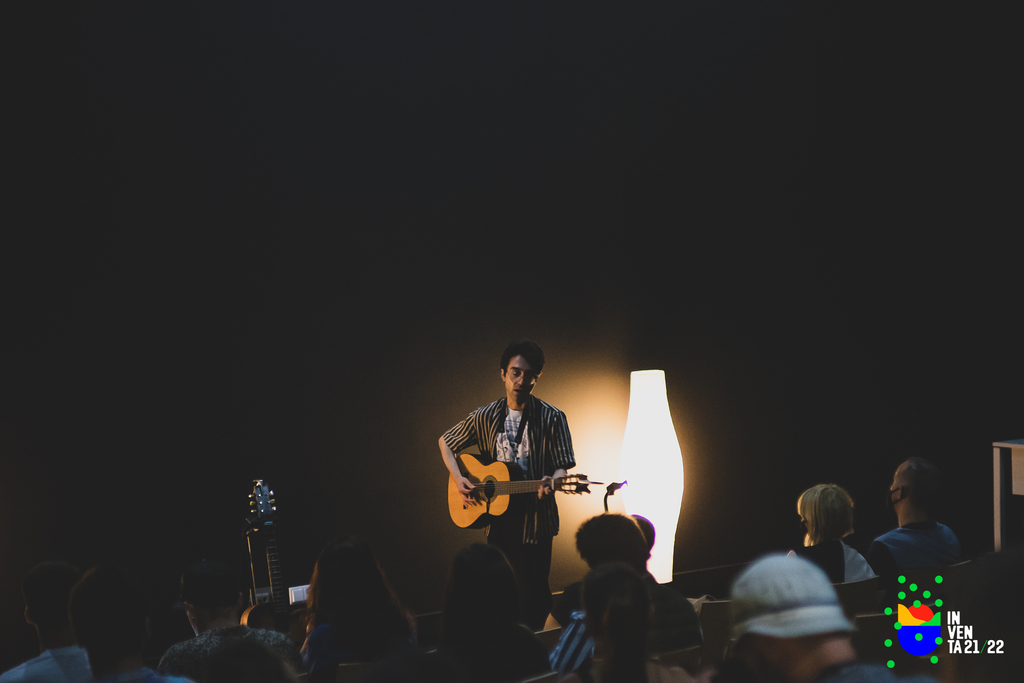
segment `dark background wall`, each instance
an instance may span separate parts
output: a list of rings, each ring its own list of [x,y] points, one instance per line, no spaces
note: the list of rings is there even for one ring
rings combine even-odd
[[[960,16],[930,2],[680,2],[674,3],[260,2],[229,10],[190,3],[105,3],[101,8],[39,2],[7,27],[14,47],[0,303],[0,548],[0,669],[34,654],[31,630],[21,622],[20,578],[36,561],[64,557],[82,566],[119,562],[142,576],[167,620],[181,568],[204,554],[243,559],[242,522],[253,477],[265,478],[278,493],[280,550],[287,584],[306,584],[320,545],[344,529],[368,536],[401,597],[416,611],[438,610],[448,564],[460,547],[479,537],[456,529],[447,518],[437,436],[472,408],[498,397],[497,356],[510,339],[530,335],[550,357],[537,394],[567,410],[582,472],[612,480],[625,417],[630,369],[663,368],[688,481],[678,531],[676,571],[734,562],[798,543],[794,502],[804,487],[827,480],[846,485],[858,503],[858,536],[867,540],[895,524],[882,503],[895,464],[912,454],[939,462],[951,493],[943,513],[972,557],[991,549],[991,441],[1024,436],[1019,262],[1008,233],[1020,220],[1008,211],[1001,27],[1000,17]],[[570,532],[555,546],[554,588],[579,577]],[[600,508],[600,496],[564,499],[568,529]]]

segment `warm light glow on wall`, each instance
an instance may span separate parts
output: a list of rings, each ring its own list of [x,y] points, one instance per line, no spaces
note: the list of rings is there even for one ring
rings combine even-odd
[[[628,514],[645,516],[655,526],[656,538],[648,568],[660,584],[672,581],[674,544],[683,491],[683,469],[681,452],[669,410],[664,372],[659,370],[632,371],[628,414],[620,461],[621,478],[629,483],[621,491]]]
[[[550,382],[544,386],[543,399],[565,411],[571,432],[577,465],[569,474],[586,473],[591,480],[608,483],[616,480],[619,474],[620,452],[628,405],[628,366],[613,358],[575,357],[571,364],[559,368],[558,383]],[[578,554],[575,543],[576,531],[585,520],[603,512],[604,485],[594,485],[589,495],[560,495],[557,499],[561,530],[554,540],[550,583],[552,590],[561,590],[571,583],[581,580],[589,569]],[[608,500],[611,512],[625,512],[621,495],[616,494]]]

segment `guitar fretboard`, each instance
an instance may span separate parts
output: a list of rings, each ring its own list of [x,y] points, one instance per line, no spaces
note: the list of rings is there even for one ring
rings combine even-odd
[[[266,535],[265,542],[267,556],[268,570],[271,586],[272,604],[276,613],[283,614],[287,612],[287,597],[284,589],[273,524],[269,522],[263,527]]]
[[[498,481],[477,483],[476,488],[481,489],[485,489],[489,492],[493,491],[493,495],[507,495],[537,492],[542,481],[540,480],[527,480],[525,481]],[[564,480],[560,479],[554,481],[554,490],[560,490]]]

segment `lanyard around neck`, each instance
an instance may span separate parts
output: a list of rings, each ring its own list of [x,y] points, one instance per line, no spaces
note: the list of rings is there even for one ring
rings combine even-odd
[[[524,433],[527,421],[527,406],[524,406],[522,412],[522,416],[520,421],[515,439],[515,449],[517,452]],[[506,419],[511,410],[506,403]]]

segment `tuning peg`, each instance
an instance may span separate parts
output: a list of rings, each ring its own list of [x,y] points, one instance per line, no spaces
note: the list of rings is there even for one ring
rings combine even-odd
[[[276,511],[276,506],[272,506],[272,511]]]

